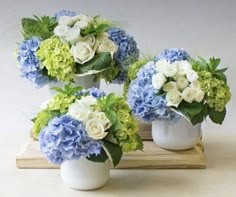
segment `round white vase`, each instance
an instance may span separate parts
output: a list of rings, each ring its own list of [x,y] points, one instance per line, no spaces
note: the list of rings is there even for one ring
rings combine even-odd
[[[108,159],[105,163],[99,163],[90,161],[83,157],[82,157],[78,160],[65,161],[61,166],[60,173],[61,173],[61,177],[64,183],[68,186],[74,189],[81,190],[94,190],[100,188],[105,185],[109,178],[110,172],[110,164]]]
[[[198,124],[194,126],[188,121],[184,118],[182,116],[179,120],[172,122],[174,121],[167,121],[159,120],[152,122],[152,136],[153,140],[156,144],[162,148],[170,150],[185,150],[193,148],[199,141],[201,137],[201,124]]]
[[[93,87],[98,88],[100,87],[100,81],[98,80],[99,81],[94,81],[94,75],[78,76],[78,75],[76,76],[75,74],[74,81],[74,85],[76,86],[80,86],[84,89],[88,89]],[[55,91],[51,90],[52,86],[53,88],[54,86],[63,88],[64,84],[60,82],[53,82],[55,83],[51,82],[53,83],[49,83],[50,94],[53,95],[55,94]]]

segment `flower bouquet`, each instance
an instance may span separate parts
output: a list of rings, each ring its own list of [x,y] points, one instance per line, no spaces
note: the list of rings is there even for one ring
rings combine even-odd
[[[59,93],[50,100],[46,102],[41,106],[41,110],[34,119],[34,127],[33,129],[35,137],[38,137],[42,154],[47,158],[49,162],[59,165],[61,165],[61,175],[64,182],[73,188],[82,189],[94,189],[103,186],[109,177],[109,161],[110,159],[115,167],[118,164],[122,156],[123,152],[142,150],[143,146],[142,141],[137,134],[138,127],[136,119],[131,115],[131,111],[124,99],[113,94],[105,95],[105,93],[94,88],[83,90],[79,87],[73,87],[69,84],[63,89],[57,87],[53,88]]]
[[[223,121],[226,114],[226,105],[230,99],[231,95],[224,72],[228,69],[224,68],[219,70],[220,59],[212,58],[208,62],[202,58],[198,60],[192,59],[183,49],[167,49],[153,59],[151,60],[141,60],[133,64],[130,68],[128,74],[129,78],[126,83],[127,91],[127,99],[134,115],[144,121],[154,121],[152,132],[154,140],[160,141],[165,137],[161,136],[155,137],[154,135],[159,132],[170,129],[176,130],[175,134],[180,138],[184,126],[189,133],[193,128],[200,134],[199,124],[208,117],[215,123],[222,124]],[[194,140],[192,138],[192,145],[187,144],[185,149],[190,148],[195,145],[198,139]],[[177,149],[179,148],[173,147],[167,146],[170,149]],[[171,127],[175,125],[179,125],[178,128]],[[183,134],[193,137],[193,135]],[[167,127],[166,124],[171,125]],[[161,144],[164,148],[166,146]]]
[[[110,21],[98,16],[93,17],[82,14],[77,14],[74,12],[62,10],[53,16],[36,16],[33,18],[22,18],[22,33],[24,38],[23,42],[19,44],[17,51],[17,58],[22,76],[34,83],[40,88],[51,81],[58,81],[63,82],[74,81],[76,77],[81,77],[89,75],[95,75],[96,79],[103,78],[108,82],[121,83],[126,79],[128,65],[137,60],[139,56],[139,52],[135,40],[123,30],[117,27]]]

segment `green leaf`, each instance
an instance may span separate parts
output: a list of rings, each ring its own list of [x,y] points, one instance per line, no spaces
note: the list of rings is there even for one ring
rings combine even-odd
[[[179,111],[180,111],[185,114],[189,116],[190,118],[196,115],[201,112],[203,107],[203,103],[194,102],[190,103],[184,101],[183,100],[179,106]]]
[[[223,69],[219,69],[215,72],[225,73],[224,72],[228,70],[228,68],[224,68]]]
[[[209,67],[208,66],[208,64],[206,60],[199,56],[198,58],[201,60],[201,65],[205,68]]]
[[[158,91],[157,96],[162,96],[166,95],[166,91],[165,93],[163,90],[159,90],[161,91]]]
[[[122,125],[120,121],[117,119],[118,120],[114,123],[116,124],[113,124],[111,128],[109,129],[114,132],[120,129]]]
[[[221,59],[217,58],[217,59],[213,57],[214,58],[210,58],[209,63],[209,65],[208,63],[211,72],[214,72],[219,64],[220,64]]]
[[[223,73],[219,73],[217,72],[213,74],[213,77],[218,78],[216,79],[223,80],[226,84],[227,82],[227,78],[225,74]]]
[[[57,24],[57,22],[55,19],[48,16],[41,16],[43,17],[33,16],[36,18],[24,18],[21,20],[22,26],[22,33],[25,39],[29,39],[33,37],[41,37],[42,39],[46,39],[52,36],[53,35],[53,31]]]
[[[61,88],[57,87],[54,87],[50,88],[50,89],[55,91],[59,93],[65,94],[66,92]]]
[[[78,64],[77,67],[77,73],[79,74],[83,74],[93,70],[97,71],[101,71],[101,72],[105,70],[106,69],[110,68],[112,63],[112,58],[110,53],[108,52],[102,52],[104,53],[100,53],[95,56],[94,57],[93,59],[88,62],[87,62],[82,65]]]
[[[105,151],[102,149],[101,154],[97,155],[93,154],[87,157],[86,158],[91,161],[100,163],[104,163],[108,158],[108,157]]]
[[[117,122],[117,118],[116,113],[112,110],[108,110],[110,111],[106,111],[104,112],[106,116],[110,121],[112,124],[112,125],[116,123]]]
[[[117,165],[120,161],[122,157],[123,151],[122,153],[122,148],[117,144],[112,143],[110,142],[104,141],[104,147],[109,155],[110,155],[110,156],[112,160],[112,164],[113,162],[114,167],[117,166]]]
[[[210,118],[214,123],[221,124],[223,123],[226,113],[226,108],[224,108],[224,110],[220,112],[214,110],[216,109],[212,108],[209,108],[209,116]]]
[[[106,21],[102,22],[104,21],[99,21],[99,16],[97,16],[92,19],[94,19],[94,23],[90,23],[86,29],[81,31],[81,35],[83,36],[90,35],[96,35],[100,33],[106,32],[108,30],[112,27],[112,24],[110,22]]]

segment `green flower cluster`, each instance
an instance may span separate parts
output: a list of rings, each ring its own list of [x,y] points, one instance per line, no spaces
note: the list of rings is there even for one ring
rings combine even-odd
[[[223,111],[226,105],[229,101],[231,97],[230,89],[228,85],[224,81],[217,78],[213,77],[211,73],[205,70],[199,72],[199,80],[201,83],[201,87],[207,96],[206,101],[209,106],[219,112]]]
[[[42,66],[47,68],[48,74],[48,75],[61,81],[68,81],[73,80],[73,76],[75,72],[75,69],[74,64],[75,66],[74,60],[70,53],[70,48],[68,44],[61,42],[59,38],[55,37],[52,37],[41,42],[40,47],[36,54],[38,58],[42,61]]]
[[[147,63],[147,62],[151,60],[148,59],[145,59],[137,61],[130,66],[128,72],[128,77],[130,80],[134,80],[136,77],[137,73],[141,67]]]
[[[37,117],[34,122],[33,130],[34,138],[37,138],[42,128],[46,126],[50,120],[55,116],[47,110],[42,110],[44,111],[40,111],[37,115]]]
[[[64,113],[67,112],[68,109],[71,104],[75,101],[76,97],[74,96],[69,96],[65,94],[58,94],[56,95],[55,95],[49,103],[48,105],[48,109],[51,111],[60,111],[60,113]]]
[[[126,102],[123,100],[119,103],[119,107],[117,111],[117,120],[121,123],[121,127],[115,132],[115,136],[118,140],[122,148],[122,151],[125,152],[129,152],[134,151],[139,149],[140,141],[140,139],[138,135],[137,134],[138,127],[138,123],[136,119],[130,114],[130,109]]]
[[[138,70],[139,72],[139,69],[149,61],[151,60],[149,59],[141,59],[143,60],[139,60],[129,66],[128,73],[128,77],[124,84],[123,95],[126,98],[128,91],[129,86],[132,80],[134,80],[137,76],[136,77]]]

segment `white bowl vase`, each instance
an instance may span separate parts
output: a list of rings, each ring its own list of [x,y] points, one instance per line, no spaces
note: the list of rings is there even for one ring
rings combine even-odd
[[[201,124],[198,124],[194,126],[184,118],[181,117],[180,119],[174,122],[172,121],[167,121],[159,120],[152,122],[152,136],[153,140],[156,144],[162,148],[170,150],[185,150],[193,148],[199,141],[201,137]]]
[[[110,172],[110,164],[108,159],[105,163],[99,163],[90,161],[83,157],[82,157],[78,160],[65,161],[61,166],[60,173],[61,173],[61,177],[64,183],[68,186],[74,189],[81,190],[94,190],[100,188],[105,185],[109,178]]]
[[[99,81],[94,81],[94,75],[88,75],[84,76],[75,76],[74,79],[74,85],[79,86],[80,86],[85,89],[88,89],[93,87],[98,88],[100,87],[100,81],[98,80]],[[50,94],[52,95],[56,94],[54,93],[56,92],[50,89],[55,86],[57,87],[61,87],[62,88],[64,84],[60,82],[54,82],[56,83],[51,82],[53,83],[49,83]]]

